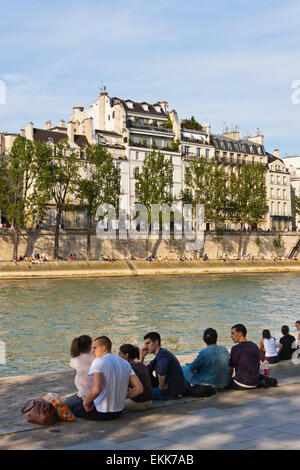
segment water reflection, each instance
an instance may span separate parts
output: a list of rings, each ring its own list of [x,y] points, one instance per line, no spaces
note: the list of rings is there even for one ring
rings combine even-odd
[[[174,351],[196,352],[203,345],[201,337],[204,329],[211,325],[218,330],[221,345],[231,346],[230,328],[234,323],[241,322],[247,325],[249,339],[259,342],[262,329],[268,327],[278,340],[280,336],[280,329],[283,323],[288,323],[293,331],[295,321],[298,317],[298,307],[300,299],[299,287],[300,273],[281,274],[215,275],[131,278],[85,279],[8,281],[1,281],[0,304],[1,340],[5,341],[7,350],[7,365],[0,365],[0,375],[42,372],[61,369],[67,367],[69,357],[69,346],[73,337],[85,333],[93,337],[103,334],[109,335],[116,347],[124,342],[141,343],[144,334],[150,330],[159,330],[163,338],[164,345]]]

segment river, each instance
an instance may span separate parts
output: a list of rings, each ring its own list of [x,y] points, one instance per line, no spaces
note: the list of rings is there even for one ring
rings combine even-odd
[[[0,376],[17,375],[60,370],[68,367],[70,342],[74,337],[84,333],[92,336],[107,335],[113,340],[114,352],[118,352],[118,346],[126,342],[142,345],[144,335],[150,331],[160,331],[163,346],[177,353],[193,353],[204,347],[202,339],[203,329],[213,327],[218,330],[220,344],[231,348],[230,329],[234,323],[244,323],[248,330],[248,338],[258,343],[263,329],[269,328],[273,336],[279,339],[281,325],[287,324],[295,336],[294,320],[300,320],[300,273],[256,274],[226,274],[116,278],[0,281],[0,319],[1,323],[0,340],[6,344],[6,364],[0,364]]]

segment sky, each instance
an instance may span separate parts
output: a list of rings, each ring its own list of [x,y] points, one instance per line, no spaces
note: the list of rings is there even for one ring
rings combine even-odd
[[[89,107],[99,94],[101,86],[106,85],[109,96],[153,103],[164,100],[169,102],[169,109],[175,109],[180,119],[195,116],[199,122],[210,122],[213,133],[222,133],[226,127],[238,126],[242,136],[255,135],[258,127],[265,136],[265,147],[269,151],[279,148],[281,156],[300,154],[300,0],[196,0],[126,0],[60,0],[28,1],[16,0],[9,2],[0,0],[0,103],[6,102],[0,105],[0,132],[18,132],[30,121],[42,129],[49,118],[56,126],[60,119],[69,120],[73,106]]]

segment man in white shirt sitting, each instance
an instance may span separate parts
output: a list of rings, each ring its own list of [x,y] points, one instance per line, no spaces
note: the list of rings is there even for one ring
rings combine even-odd
[[[89,374],[93,379],[93,386],[91,391],[87,397],[80,403],[76,404],[69,409],[78,417],[91,420],[111,420],[119,417],[124,409],[126,398],[133,398],[143,392],[143,386],[134,372],[130,364],[126,360],[111,354],[112,344],[109,338],[105,336],[101,336],[94,340],[92,346],[92,352],[95,358],[90,367]]]

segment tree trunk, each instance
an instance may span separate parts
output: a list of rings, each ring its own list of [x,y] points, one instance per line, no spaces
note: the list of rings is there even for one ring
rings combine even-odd
[[[54,254],[54,260],[56,260],[58,259],[59,245],[59,227],[61,220],[61,216],[62,212],[60,210],[57,214],[56,219],[55,231],[55,235]]]
[[[13,254],[13,258],[16,259],[18,258],[18,250],[19,238],[19,234],[18,230],[14,227],[13,226],[14,236],[14,243]]]
[[[87,238],[87,256],[86,254],[87,260],[89,260],[91,259],[91,231],[92,221],[92,217],[88,215]]]

